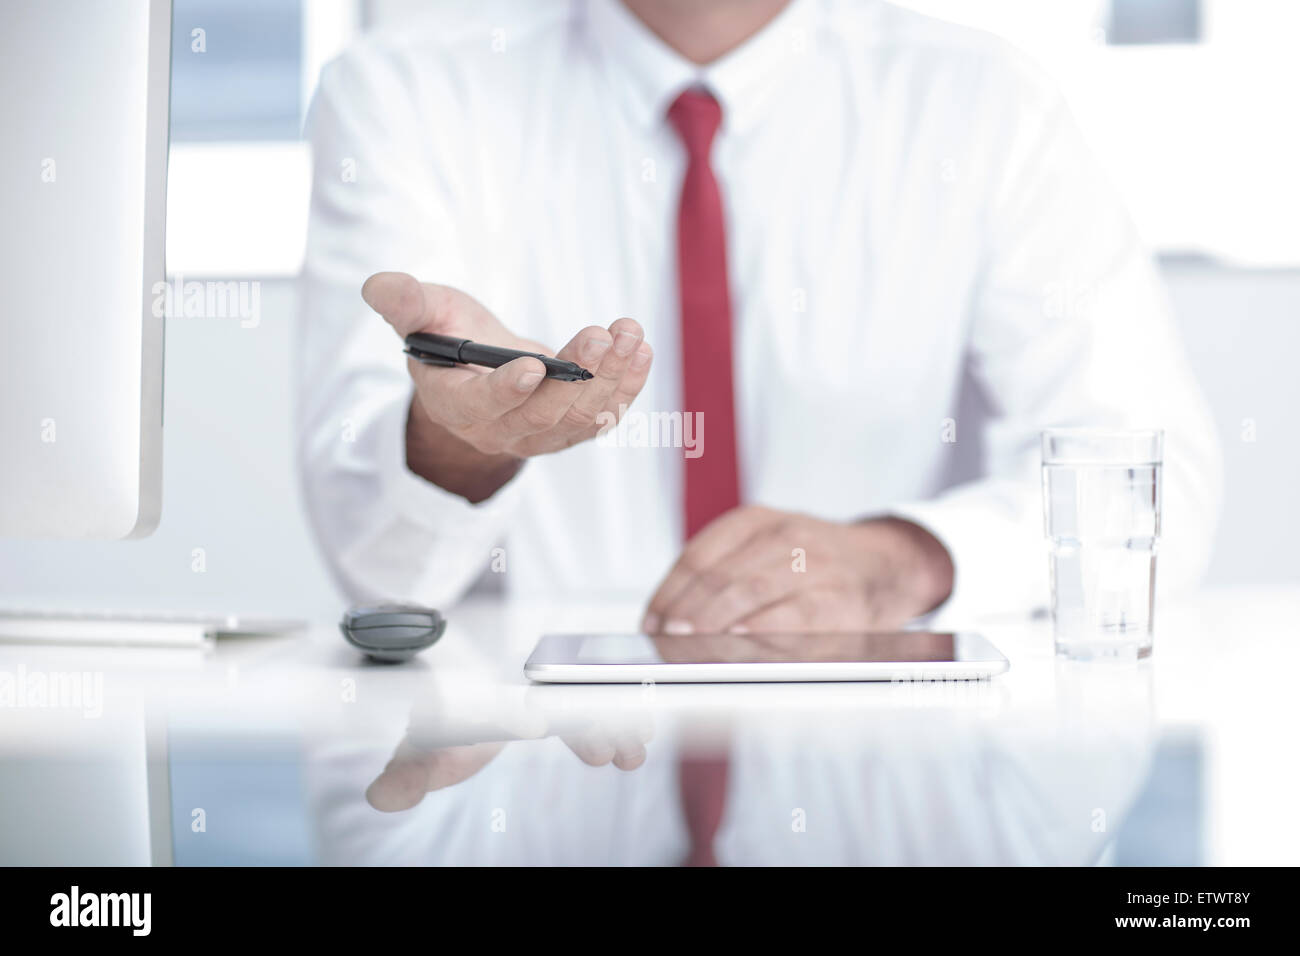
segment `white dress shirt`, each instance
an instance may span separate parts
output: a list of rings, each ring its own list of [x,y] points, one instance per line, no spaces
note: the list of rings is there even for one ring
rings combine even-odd
[[[892,512],[929,528],[954,555],[957,583],[945,609],[958,616],[1044,604],[1047,592],[1037,436],[1044,425],[1157,426],[1167,430],[1161,581],[1192,579],[1207,558],[1220,494],[1216,441],[1146,249],[1082,141],[1061,97],[1037,70],[996,38],[871,1],[797,0],[743,46],[703,69],[673,53],[616,0],[457,6],[396,34],[370,35],[325,70],[310,121],[316,174],[302,289],[298,391],[303,483],[314,526],[333,571],[350,597],[450,603],[490,565],[513,594],[583,597],[649,595],[682,548],[682,450],[593,441],[535,459],[489,500],[474,505],[419,478],[405,466],[404,431],[412,390],[398,338],[359,298],[367,275],[393,269],[466,290],[517,333],[559,347],[582,327],[629,315],[643,324],[656,361],[633,413],[682,410],[675,223],[685,156],[664,112],[683,88],[703,83],[724,108],[712,159],[724,196],[732,302],[742,500],[839,521]],[[977,395],[979,413],[959,411],[961,395]]]

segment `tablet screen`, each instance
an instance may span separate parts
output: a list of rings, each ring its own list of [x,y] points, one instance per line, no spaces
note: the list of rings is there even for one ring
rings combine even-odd
[[[746,634],[647,636],[643,635],[589,635],[584,637],[575,654],[575,663],[600,664],[855,662],[901,663],[906,662],[949,662],[959,660],[953,633],[912,632],[889,632],[816,634]]]

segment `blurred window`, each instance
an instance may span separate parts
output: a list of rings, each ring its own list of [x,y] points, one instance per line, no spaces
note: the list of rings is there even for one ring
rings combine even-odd
[[[341,53],[359,29],[364,14],[363,0],[173,0],[171,148],[168,176],[167,262],[171,273],[192,276],[288,276],[297,272],[303,255],[311,175],[310,150],[300,131],[323,65]]]
[[[303,98],[303,0],[173,0],[171,136],[174,142],[276,140],[295,139],[299,137]]]
[[[1110,0],[1109,25],[1106,32],[1108,42],[1114,45],[1130,45],[1164,43],[1184,43],[1197,42],[1201,36],[1201,0]]]

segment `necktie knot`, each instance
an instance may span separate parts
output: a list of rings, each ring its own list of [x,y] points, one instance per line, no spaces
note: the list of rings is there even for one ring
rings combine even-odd
[[[722,115],[721,105],[710,93],[703,89],[693,88],[682,92],[669,108],[668,119],[677,131],[685,146],[691,160],[706,160],[714,137],[721,123]]]

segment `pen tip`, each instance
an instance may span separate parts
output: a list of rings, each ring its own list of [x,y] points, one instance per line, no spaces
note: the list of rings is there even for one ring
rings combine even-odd
[[[594,378],[593,373],[585,369],[581,370],[580,380],[588,380]]]

